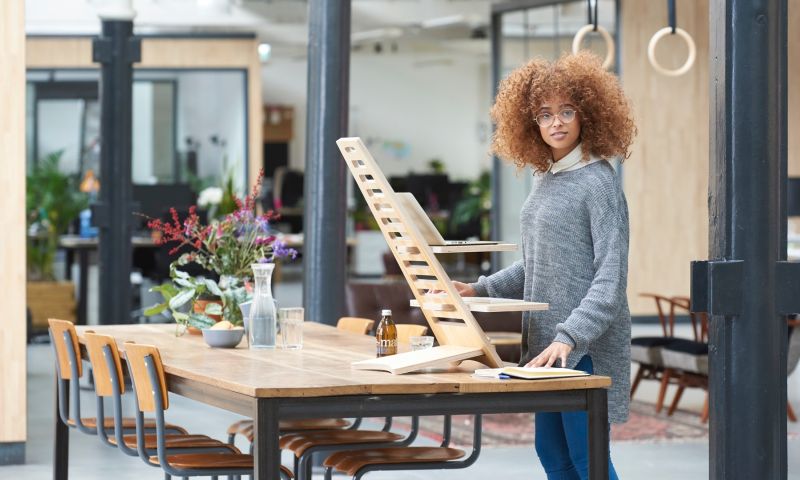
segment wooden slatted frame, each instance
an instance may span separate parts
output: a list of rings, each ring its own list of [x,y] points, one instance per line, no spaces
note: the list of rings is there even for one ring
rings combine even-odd
[[[479,348],[483,354],[473,359],[492,367],[502,367],[503,363],[468,307],[463,301],[433,252],[415,225],[397,203],[393,190],[360,138],[340,138],[337,143],[346,163],[358,185],[417,301],[422,305],[421,310],[440,345],[466,346]],[[443,291],[445,295],[436,298],[437,309],[426,308],[431,300],[424,295],[429,287]],[[424,278],[420,279],[421,267],[425,268]]]

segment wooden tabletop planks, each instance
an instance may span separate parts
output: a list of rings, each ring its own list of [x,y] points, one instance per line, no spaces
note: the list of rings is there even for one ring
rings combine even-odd
[[[343,332],[332,327],[308,321],[304,325],[304,345],[302,350],[249,350],[244,341],[236,349],[219,349],[207,347],[201,336],[187,334],[176,338],[174,325],[127,325],[76,327],[82,342],[84,331],[89,330],[115,337],[121,351],[125,350],[125,341],[154,345],[160,350],[166,374],[213,386],[252,397],[311,397],[347,395],[430,393],[475,393],[562,390],[609,387],[610,378],[597,376],[530,381],[475,378],[470,372],[480,365],[474,363],[447,370],[440,369],[394,376],[385,372],[357,370],[351,368],[351,362],[375,357],[375,346],[373,337]]]

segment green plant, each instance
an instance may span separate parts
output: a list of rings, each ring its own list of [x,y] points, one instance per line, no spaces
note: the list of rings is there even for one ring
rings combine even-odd
[[[428,165],[431,170],[434,174],[445,174],[445,166],[443,162],[437,158],[429,160]]]
[[[145,310],[144,315],[149,316],[157,315],[169,310],[178,327],[192,326],[200,329],[210,327],[216,322],[209,315],[222,315],[234,325],[243,325],[243,320],[239,304],[248,300],[248,294],[244,286],[238,281],[230,282],[222,288],[214,280],[201,277],[193,277],[178,268],[187,264],[187,258],[182,256],[170,266],[170,276],[173,281],[151,288],[151,291],[160,293],[164,301]],[[194,305],[196,301],[211,296],[221,299],[222,305],[215,303],[207,303],[203,312],[194,312]],[[182,333],[178,330],[176,334]]]
[[[255,205],[263,178],[261,174],[251,194],[244,202],[234,197],[236,208],[221,220],[205,225],[201,224],[195,207],[191,207],[187,218],[181,220],[176,211],[172,208],[172,222],[165,222],[159,219],[151,219],[148,223],[149,227],[160,234],[160,244],[174,242],[170,256],[187,247],[192,251],[181,254],[170,266],[170,276],[172,281],[151,289],[162,294],[164,301],[144,311],[146,316],[159,314],[169,308],[177,323],[202,328],[214,323],[207,315],[222,315],[224,319],[236,325],[243,323],[238,304],[247,299],[247,294],[243,286],[243,279],[249,277],[253,263],[273,262],[282,257],[296,257],[297,253],[270,233],[269,222],[275,217],[271,212],[261,215],[256,214]],[[220,276],[220,284],[210,279],[190,276],[179,268],[194,263]],[[203,312],[194,312],[194,304],[205,295],[222,299],[223,306],[208,304]]]
[[[473,181],[467,186],[465,194],[453,208],[452,219],[453,225],[458,226],[470,223],[476,219],[480,219],[481,233],[481,238],[485,239],[489,237],[490,224],[488,214],[491,207],[491,177],[489,171],[483,171],[477,179]]]
[[[29,235],[28,239],[27,258],[29,277],[33,280],[54,280],[53,263],[58,246],[59,236],[67,233],[70,224],[89,203],[88,195],[79,191],[79,177],[63,173],[58,167],[64,150],[60,150],[50,154],[38,162],[27,177],[26,196],[26,209]]]

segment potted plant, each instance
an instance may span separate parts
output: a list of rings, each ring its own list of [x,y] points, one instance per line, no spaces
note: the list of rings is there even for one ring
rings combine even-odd
[[[58,168],[64,151],[58,151],[50,154],[38,162],[27,176],[26,195],[26,203],[28,234],[27,245],[27,269],[28,273],[27,294],[27,302],[32,314],[33,328],[47,328],[47,317],[74,319],[75,311],[74,286],[71,282],[57,282],[54,270],[54,263],[60,236],[67,233],[71,224],[83,209],[87,208],[89,200],[87,195],[79,191],[79,178],[64,173]]]
[[[164,301],[146,310],[145,315],[156,315],[168,310],[179,326],[190,326],[200,329],[213,325],[217,317],[227,320],[234,325],[243,325],[239,304],[247,300],[249,295],[245,286],[252,264],[260,262],[274,262],[277,258],[296,257],[297,252],[287,247],[270,232],[269,222],[278,217],[271,211],[261,215],[256,213],[256,202],[263,177],[262,173],[251,194],[243,201],[235,197],[236,209],[221,219],[205,225],[201,223],[195,207],[191,208],[188,217],[182,220],[173,208],[171,222],[164,222],[158,219],[149,219],[148,226],[160,234],[160,244],[171,242],[175,246],[169,254],[175,254],[189,246],[190,251],[181,254],[170,266],[171,281],[151,289],[162,294]],[[191,263],[195,263],[206,270],[219,275],[219,281],[201,276],[192,277],[181,268]]]

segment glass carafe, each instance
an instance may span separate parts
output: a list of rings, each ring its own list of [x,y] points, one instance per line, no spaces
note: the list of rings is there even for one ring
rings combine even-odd
[[[254,274],[255,288],[249,314],[249,321],[248,336],[251,349],[272,349],[276,347],[277,330],[276,313],[276,304],[271,291],[271,278],[275,265],[271,263],[261,263],[251,265]]]

